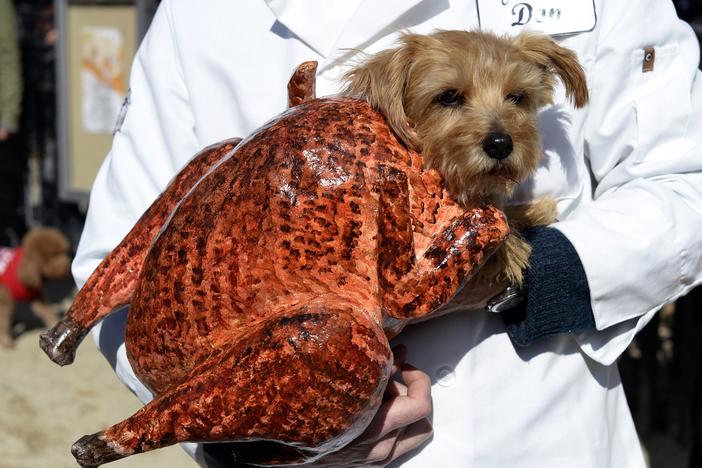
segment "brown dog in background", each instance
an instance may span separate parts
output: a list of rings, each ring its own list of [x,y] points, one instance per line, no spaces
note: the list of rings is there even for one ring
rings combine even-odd
[[[519,184],[535,171],[542,157],[537,111],[552,102],[557,77],[563,82],[566,94],[576,108],[583,107],[589,99],[584,72],[573,52],[560,46],[545,35],[526,33],[510,38],[480,32],[441,31],[430,35],[402,35],[400,47],[378,53],[346,74],[347,84],[344,94],[366,100],[385,115],[393,129],[406,145],[422,153],[427,166],[441,172],[450,193],[467,207],[489,203],[505,211],[513,232],[502,247],[481,270],[477,278],[478,284],[503,282],[522,283],[531,248],[517,233],[529,227],[554,223],[556,216],[556,201],[549,197],[540,198],[525,206],[506,206],[505,202]]]
[[[44,299],[42,292],[44,279],[58,280],[70,274],[69,241],[59,230],[52,228],[34,228],[24,236],[21,246],[16,248],[0,248],[0,347],[9,348],[13,345],[11,327],[13,310],[16,302],[23,301],[31,302],[31,310],[48,327],[52,327],[58,320],[56,312]]]

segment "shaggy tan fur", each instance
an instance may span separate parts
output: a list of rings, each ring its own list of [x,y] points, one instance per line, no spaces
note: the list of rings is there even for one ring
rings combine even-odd
[[[505,207],[505,201],[519,184],[535,171],[542,156],[536,111],[552,102],[556,78],[563,82],[567,96],[575,107],[583,107],[589,99],[584,72],[573,52],[560,46],[544,35],[527,33],[511,38],[479,32],[455,31],[440,31],[430,35],[405,34],[399,47],[378,53],[347,73],[344,94],[365,99],[386,116],[392,128],[405,144],[423,153],[427,166],[441,172],[450,194],[466,206],[489,203],[505,209],[514,233],[479,274],[479,280],[492,284],[507,280],[521,284],[523,270],[528,264],[530,246],[517,234],[520,229],[555,222],[556,202],[547,198],[537,200],[527,207]],[[511,136],[514,148],[508,158],[499,160],[491,158],[483,150],[483,140],[494,131]],[[461,98],[457,106],[442,105],[439,96],[448,91],[455,92]]]
[[[21,283],[32,289],[41,289],[44,279],[60,279],[66,277],[70,273],[69,242],[59,230],[52,228],[34,228],[24,236],[22,241],[23,255],[18,268],[18,277]],[[8,348],[13,345],[11,330],[12,315],[15,304],[9,289],[6,285],[0,284],[0,347]],[[45,326],[50,327],[54,326],[58,320],[56,311],[43,300],[36,300],[31,305],[31,311],[44,322]]]

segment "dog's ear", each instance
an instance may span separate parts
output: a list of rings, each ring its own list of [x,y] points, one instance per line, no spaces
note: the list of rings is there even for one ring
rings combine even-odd
[[[405,104],[404,93],[409,76],[418,35],[408,34],[401,37],[401,45],[397,48],[383,51],[370,57],[366,61],[347,72],[344,76],[345,86],[342,94],[356,98],[365,99],[375,108],[384,114],[390,125],[395,132],[406,145],[414,149],[419,149],[418,139],[410,121],[405,112]]]
[[[586,105],[589,99],[587,84],[584,71],[577,59],[574,52],[557,44],[548,36],[541,34],[527,32],[520,34],[513,39],[513,45],[518,48],[527,60],[537,64],[550,72],[559,76],[564,85],[567,97],[576,108],[580,108]]]

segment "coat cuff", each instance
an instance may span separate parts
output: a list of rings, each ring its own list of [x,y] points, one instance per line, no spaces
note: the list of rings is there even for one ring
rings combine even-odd
[[[525,283],[526,299],[519,305],[502,313],[508,335],[516,346],[527,346],[541,338],[551,335],[565,333],[574,334],[596,329],[596,325],[591,305],[589,286],[583,266],[575,249],[568,239],[557,229],[546,227],[535,227],[521,233],[531,246],[530,265],[525,272]]]
[[[0,122],[0,129],[5,130],[9,133],[16,133],[18,130],[18,125],[14,123],[6,122]]]

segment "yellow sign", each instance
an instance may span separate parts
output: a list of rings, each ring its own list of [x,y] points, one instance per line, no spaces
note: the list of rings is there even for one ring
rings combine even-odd
[[[134,5],[89,5],[69,4],[67,11],[68,97],[68,184],[71,190],[88,193],[91,187],[100,165],[111,147],[112,135],[127,88],[132,58],[136,50],[137,34],[137,13]]]

